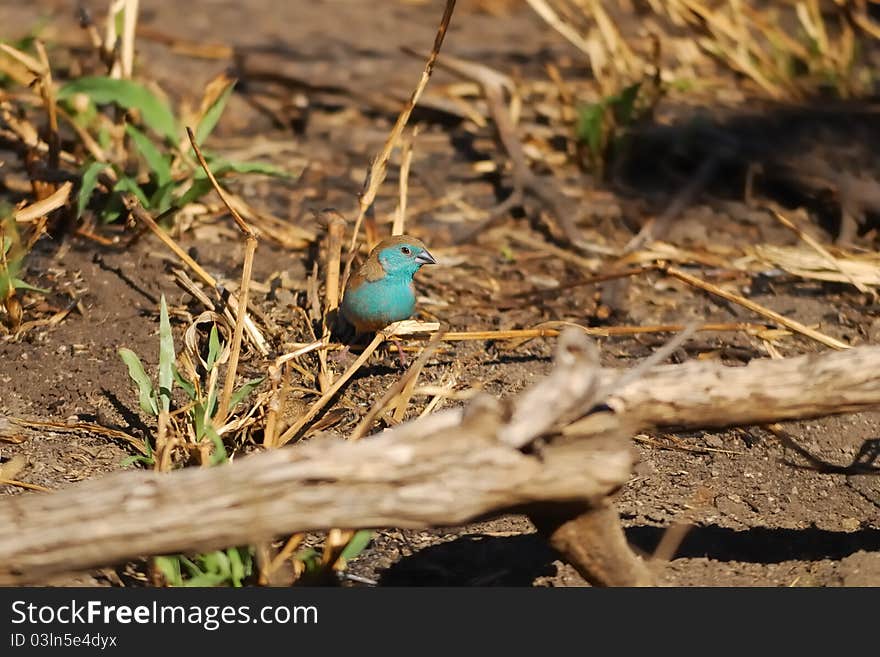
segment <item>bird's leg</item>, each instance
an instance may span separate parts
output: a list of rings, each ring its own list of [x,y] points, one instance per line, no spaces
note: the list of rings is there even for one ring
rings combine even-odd
[[[408,360],[403,350],[402,345],[402,341],[397,338],[392,336],[393,337],[388,338],[394,345],[397,349],[398,357],[401,367],[406,368]]]

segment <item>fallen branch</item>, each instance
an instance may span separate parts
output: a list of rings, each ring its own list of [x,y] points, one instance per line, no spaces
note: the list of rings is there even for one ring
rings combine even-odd
[[[505,439],[517,418],[568,412],[595,393],[594,377],[584,373],[591,363],[586,338],[573,331],[561,336],[559,371],[568,372],[573,383],[558,391],[548,379],[514,402],[511,414],[490,396],[476,397],[465,410],[439,413],[360,442],[313,441],[293,448],[272,450],[219,467],[181,470],[173,473],[123,472],[67,488],[63,493],[11,497],[0,506],[0,585],[34,582],[55,573],[122,561],[137,556],[204,550],[269,540],[281,534],[334,528],[423,527],[461,524],[489,514],[518,510],[539,516],[543,507],[564,504],[574,515],[598,505],[628,480],[635,454],[624,430],[611,413],[604,413],[607,423],[577,436],[543,435],[539,429],[518,432],[515,445]],[[542,403],[551,394],[557,401],[551,409],[521,406]],[[536,439],[543,438],[540,450],[531,449]]]

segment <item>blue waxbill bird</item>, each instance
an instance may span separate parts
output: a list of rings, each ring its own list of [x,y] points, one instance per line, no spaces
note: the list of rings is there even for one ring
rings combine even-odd
[[[346,287],[340,308],[342,316],[360,333],[379,331],[390,323],[410,318],[415,310],[416,296],[412,277],[424,265],[437,263],[422,241],[410,236],[400,235],[384,239],[373,249],[360,269],[351,276]]]

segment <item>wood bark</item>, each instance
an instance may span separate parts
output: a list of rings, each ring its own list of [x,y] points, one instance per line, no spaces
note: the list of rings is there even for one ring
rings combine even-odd
[[[655,424],[695,427],[764,423],[867,409],[880,404],[880,348],[868,347],[781,360],[759,360],[740,368],[705,362],[658,367],[615,390],[620,372],[598,369],[594,352],[580,335],[561,335],[556,365],[550,376],[509,404],[479,396],[467,408],[443,412],[356,443],[324,439],[239,459],[232,464],[208,469],[188,469],[164,475],[147,472],[121,472],[50,494],[29,494],[6,498],[0,505],[0,585],[37,582],[55,573],[113,563],[143,555],[206,550],[270,539],[284,533],[332,528],[421,527],[458,524],[516,508],[541,521],[540,509],[576,508],[578,513],[561,519],[546,533],[585,575],[597,564],[634,572],[632,582],[645,583],[644,573],[636,567],[607,512],[589,513],[605,508],[605,498],[627,481],[634,458],[628,435]],[[595,583],[619,583],[626,574],[592,575]],[[564,525],[581,513],[589,515],[578,525]],[[578,535],[593,546],[576,546]]]

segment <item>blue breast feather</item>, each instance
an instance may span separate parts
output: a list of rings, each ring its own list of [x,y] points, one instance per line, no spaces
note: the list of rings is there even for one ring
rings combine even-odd
[[[346,317],[355,324],[375,323],[384,325],[411,317],[415,309],[416,298],[412,283],[398,278],[387,277],[372,282],[366,281],[354,290],[348,290],[343,300],[342,309]]]

